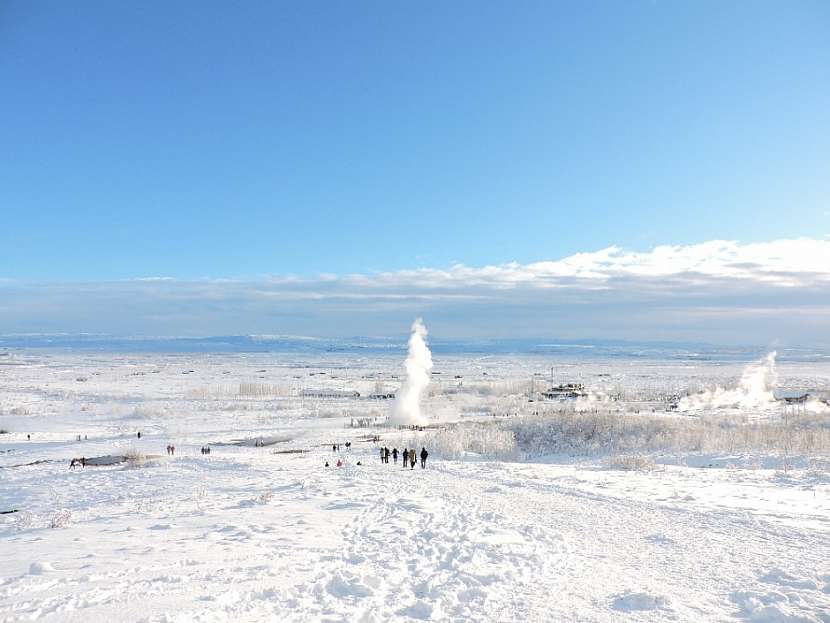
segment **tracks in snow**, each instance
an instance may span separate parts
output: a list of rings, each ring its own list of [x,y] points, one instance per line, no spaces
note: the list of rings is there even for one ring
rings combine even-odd
[[[524,621],[543,620],[546,602],[554,583],[550,581],[569,560],[567,545],[555,532],[546,529],[538,508],[517,507],[514,500],[504,500],[504,496],[469,490],[468,485],[439,470],[405,470],[390,464],[389,469],[366,471],[361,476],[359,500],[367,506],[345,530],[343,555],[320,572],[302,606],[310,616],[329,620],[373,622],[396,618],[406,620],[475,620]]]

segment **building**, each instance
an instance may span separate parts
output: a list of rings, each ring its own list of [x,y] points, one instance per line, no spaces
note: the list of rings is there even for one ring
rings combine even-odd
[[[583,383],[566,383],[551,387],[547,390],[542,392],[542,396],[546,399],[551,400],[565,400],[583,398],[589,397]]]

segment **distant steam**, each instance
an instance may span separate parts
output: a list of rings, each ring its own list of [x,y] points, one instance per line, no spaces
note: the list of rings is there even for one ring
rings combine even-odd
[[[777,382],[777,374],[775,368],[776,351],[773,351],[759,361],[749,365],[745,368],[737,387],[733,389],[719,388],[683,398],[679,404],[679,410],[684,411],[690,411],[704,409],[733,408],[762,408],[770,406],[775,400],[773,389]]]
[[[392,425],[419,425],[427,422],[421,413],[420,404],[421,397],[430,380],[430,375],[433,365],[431,353],[425,341],[427,331],[419,317],[414,322],[411,328],[412,332],[408,344],[408,353],[405,363],[406,377],[395,399],[388,421]]]

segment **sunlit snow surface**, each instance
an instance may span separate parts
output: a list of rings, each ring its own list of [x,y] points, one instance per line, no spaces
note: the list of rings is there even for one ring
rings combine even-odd
[[[19,510],[0,516],[0,621],[505,621],[830,621],[830,457],[689,453],[653,456],[657,468],[644,472],[611,469],[608,456],[520,456],[508,462],[469,455],[458,461],[431,455],[426,470],[381,464],[377,447],[417,443],[418,434],[379,427],[348,428],[359,420],[384,420],[392,402],[367,396],[398,391],[405,355],[394,353],[196,354],[106,354],[12,350],[0,360],[0,429],[11,431],[0,436],[0,511]],[[421,413],[436,422],[505,420],[539,407],[528,401],[528,391],[559,382],[580,382],[599,395],[619,394],[649,413],[666,395],[736,390],[749,362],[703,362],[626,358],[584,360],[541,356],[442,355],[434,350],[434,369]],[[778,360],[776,390],[822,390],[830,381],[829,362]],[[655,412],[669,418],[696,417],[701,410],[762,419],[783,417],[780,405],[718,408],[704,405],[690,414]],[[68,469],[72,457],[133,456],[122,465]],[[332,444],[348,442],[353,448],[332,453]]]

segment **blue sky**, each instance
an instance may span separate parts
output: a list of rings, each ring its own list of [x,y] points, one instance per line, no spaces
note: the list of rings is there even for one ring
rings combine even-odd
[[[83,329],[84,322],[61,323],[61,307],[48,316],[20,290],[90,284],[114,297],[107,284],[160,276],[196,284],[221,278],[257,283],[289,276],[309,280],[425,269],[525,265],[613,247],[646,253],[661,245],[692,246],[718,239],[748,243],[805,238],[824,240],[830,232],[830,7],[827,2],[351,2],[143,3],[6,1],[0,5],[0,217],[0,278],[7,282],[0,320],[5,330]],[[144,315],[126,323],[125,332],[182,333],[188,322],[148,323]],[[289,331],[293,324],[261,315],[237,332],[276,322]],[[370,334],[373,326],[344,322],[343,329]],[[205,321],[203,333],[234,327]],[[413,303],[393,323],[420,310]],[[398,295],[421,284],[396,285]],[[90,325],[103,319],[80,311]]]

